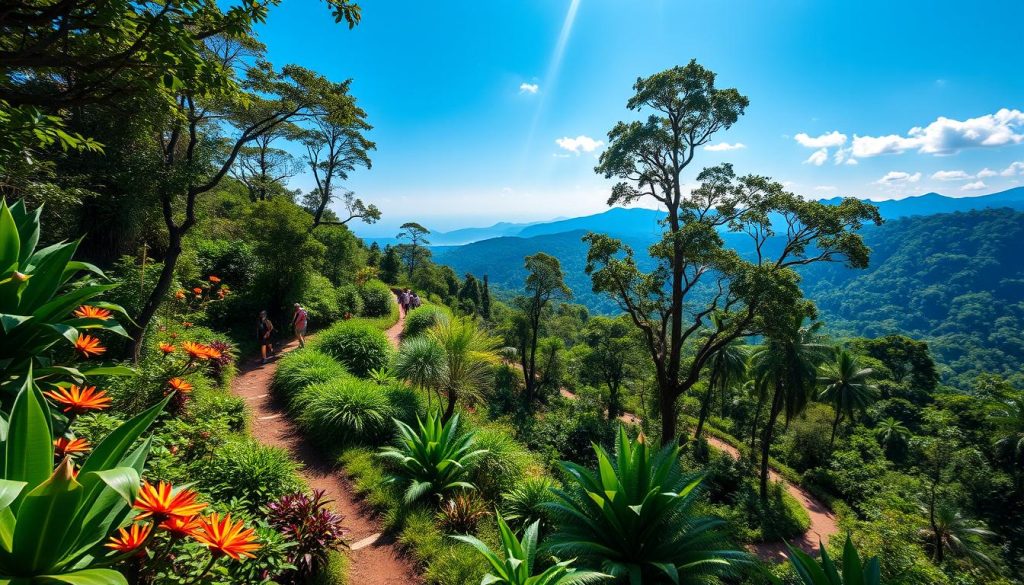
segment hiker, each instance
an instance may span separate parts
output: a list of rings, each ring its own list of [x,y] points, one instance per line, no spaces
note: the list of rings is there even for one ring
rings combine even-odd
[[[415,309],[421,307],[421,300],[419,296],[415,292],[411,292],[410,303],[411,308]]]
[[[409,289],[407,288],[401,290],[399,294],[399,303],[402,310],[403,315],[408,313],[410,302],[410,298]]]
[[[268,354],[273,355],[273,348],[271,340],[271,335],[274,330],[274,326],[267,316],[267,310],[262,310],[259,314],[259,321],[257,331],[257,338],[261,354],[261,364],[266,364]]]
[[[293,330],[301,348],[304,348],[304,336],[306,332],[308,317],[308,313],[299,303],[295,303],[292,321]]]

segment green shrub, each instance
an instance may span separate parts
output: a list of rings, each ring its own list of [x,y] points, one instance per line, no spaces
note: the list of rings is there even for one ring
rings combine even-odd
[[[487,561],[474,553],[470,545],[457,542],[448,538],[436,526],[433,513],[426,509],[420,508],[409,513],[404,526],[399,536],[399,542],[409,549],[416,560],[426,567],[423,576],[426,583],[430,585],[478,585],[488,570]]]
[[[321,567],[317,574],[312,581],[312,585],[348,585],[348,579],[349,563],[347,555],[337,551],[331,551],[328,555],[327,563]]]
[[[400,436],[396,446],[383,449],[378,455],[395,465],[395,479],[405,487],[404,500],[407,504],[414,502],[425,496],[440,498],[446,493],[455,489],[475,489],[474,485],[466,481],[475,461],[486,452],[475,448],[473,432],[458,433],[459,415],[457,414],[444,424],[436,411],[428,415],[425,421],[418,420],[416,429],[399,421],[395,422]]]
[[[338,320],[342,315],[337,294],[334,286],[329,279],[319,273],[308,273],[304,275],[298,302],[307,310],[310,321],[314,323],[325,324]]]
[[[470,475],[470,480],[482,493],[487,498],[496,502],[502,493],[510,490],[527,475],[528,468],[538,465],[531,453],[513,438],[513,430],[494,425],[479,429],[475,434],[475,448],[487,451],[477,459]]]
[[[297,466],[284,449],[263,445],[251,439],[230,442],[216,452],[212,461],[197,467],[201,488],[219,500],[230,500],[234,498],[245,500],[248,509],[253,512],[285,494],[301,490],[304,486],[297,473]]]
[[[394,296],[390,288],[385,284],[378,280],[372,280],[364,284],[360,289],[360,293],[363,303],[363,315],[369,317],[382,317],[388,315],[395,304]]]
[[[243,398],[229,394],[222,390],[208,390],[206,391],[195,391],[188,407],[187,415],[190,421],[200,423],[215,418],[225,419],[229,429],[235,432],[241,432],[246,428],[247,414],[247,406]]]
[[[422,397],[420,393],[401,383],[393,383],[385,386],[385,390],[387,394],[387,398],[392,410],[391,418],[410,424],[414,423],[417,418],[424,412],[424,407]]]
[[[295,396],[293,406],[298,415],[297,422],[305,434],[326,445],[343,446],[360,443],[372,445],[381,444],[389,432],[394,411],[389,401],[386,389],[371,382],[348,377],[335,379],[306,387]]]
[[[272,393],[277,397],[290,402],[298,393],[308,386],[350,376],[344,366],[332,357],[321,352],[308,348],[286,353],[278,362],[271,386]]]
[[[403,337],[408,338],[413,337],[422,333],[440,321],[446,321],[451,318],[451,314],[449,310],[443,306],[433,305],[425,305],[410,311],[407,313],[403,333]]]
[[[364,309],[363,301],[358,287],[350,284],[336,288],[335,294],[339,310],[342,315],[349,314],[354,316],[362,313]]]
[[[546,508],[546,504],[554,501],[554,495],[551,490],[557,486],[551,478],[543,476],[522,478],[510,491],[502,494],[501,510],[506,520],[514,527],[521,529],[535,522],[540,522],[542,528],[546,528],[550,523],[550,513]]]
[[[334,357],[342,362],[349,372],[364,379],[373,370],[385,367],[388,364],[391,352],[391,345],[385,333],[369,324],[357,321],[343,321],[318,334],[311,346],[315,349]]]

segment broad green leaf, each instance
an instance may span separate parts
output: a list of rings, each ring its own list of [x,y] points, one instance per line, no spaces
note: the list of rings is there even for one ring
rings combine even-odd
[[[164,409],[174,395],[170,394],[153,406],[123,424],[112,432],[95,447],[82,466],[80,473],[92,472],[119,466],[121,461],[130,448],[149,427]]]
[[[60,575],[50,575],[37,578],[42,584],[56,584],[63,583],[69,585],[128,585],[128,581],[120,572],[110,569],[88,569]]]
[[[0,204],[0,274],[5,276],[10,272],[18,268],[21,246],[20,238],[16,223],[5,201]]]
[[[28,491],[43,483],[52,474],[54,453],[53,449],[50,411],[44,397],[31,381],[31,368],[27,375],[22,379],[20,391],[12,408],[8,426],[7,439],[4,444],[4,479],[15,481],[26,482]],[[13,506],[17,509],[17,503]]]
[[[12,560],[19,574],[43,574],[51,570],[61,559],[66,549],[62,544],[75,539],[79,528],[71,523],[81,501],[84,489],[72,476],[73,464],[67,459],[48,479],[25,495],[17,512],[17,521],[13,535]]]

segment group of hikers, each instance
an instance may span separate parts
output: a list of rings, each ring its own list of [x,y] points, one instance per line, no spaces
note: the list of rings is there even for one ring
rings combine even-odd
[[[259,312],[259,319],[257,329],[257,339],[260,350],[260,356],[261,364],[266,364],[268,357],[275,354],[272,337],[275,327],[269,318],[266,309]],[[292,320],[290,324],[296,339],[300,347],[304,347],[306,330],[308,323],[308,313],[297,301],[293,306]],[[409,310],[420,307],[422,302],[419,296],[409,288],[405,288],[397,294],[399,304],[403,315],[407,314]]]
[[[266,309],[259,312],[259,319],[257,329],[257,339],[260,350],[261,364],[266,364],[268,356],[273,356],[275,352],[273,345],[272,337],[275,327],[269,318]],[[294,303],[291,324],[295,337],[300,347],[304,347],[304,342],[308,321],[308,312],[298,303]]]
[[[401,309],[403,315],[408,313],[409,310],[420,307],[422,303],[421,299],[415,292],[408,288],[405,288],[398,293],[398,299]]]

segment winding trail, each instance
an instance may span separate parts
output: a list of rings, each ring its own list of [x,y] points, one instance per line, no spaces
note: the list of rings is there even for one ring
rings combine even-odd
[[[244,362],[232,385],[232,392],[245,400],[252,413],[251,433],[260,443],[283,448],[288,451],[294,460],[302,464],[301,474],[311,488],[324,490],[333,510],[344,516],[343,523],[350,544],[348,582],[353,585],[414,585],[422,583],[412,562],[404,556],[393,538],[381,534],[380,523],[371,509],[356,495],[351,483],[302,436],[292,423],[281,406],[274,403],[269,393],[272,378],[277,366],[274,361],[261,366],[256,359]],[[282,348],[281,353],[295,348],[295,341]]]
[[[819,552],[819,543],[827,545],[831,536],[839,532],[839,528],[836,516],[826,505],[803,488],[790,482],[784,478],[774,469],[769,469],[769,479],[774,482],[781,482],[786,490],[808,513],[810,520],[810,526],[799,538],[791,540],[790,544],[813,556]],[[749,548],[763,561],[782,562],[788,558],[785,541],[773,541],[752,544]],[[729,455],[738,460],[741,454],[735,447],[718,438],[705,433],[704,436],[710,446]],[[626,412],[617,417],[621,421],[628,424],[640,424],[640,418],[634,414]],[[560,392],[562,396],[571,399],[577,398],[573,393],[563,388]]]

